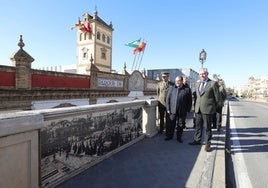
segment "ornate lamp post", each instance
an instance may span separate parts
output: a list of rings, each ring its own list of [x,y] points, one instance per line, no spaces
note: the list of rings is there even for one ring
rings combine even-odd
[[[203,64],[206,60],[207,54],[205,50],[203,48],[199,55],[199,61],[201,62],[202,66],[203,69]]]

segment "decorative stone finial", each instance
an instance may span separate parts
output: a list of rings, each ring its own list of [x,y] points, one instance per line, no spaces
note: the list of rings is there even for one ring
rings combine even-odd
[[[124,63],[124,71],[126,71],[126,63]]]
[[[97,19],[98,13],[97,8],[95,6],[94,14],[93,18],[96,19]]]
[[[22,38],[22,35],[20,35],[20,40],[18,44],[18,46],[22,49],[25,45]]]

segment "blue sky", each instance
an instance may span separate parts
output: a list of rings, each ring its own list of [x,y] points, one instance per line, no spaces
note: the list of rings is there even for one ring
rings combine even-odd
[[[144,39],[147,43],[141,65],[141,69],[191,68],[197,71],[202,67],[198,59],[200,51],[204,48],[207,52],[207,61],[203,64],[210,71],[210,78],[214,74],[220,74],[225,81],[227,86],[231,87],[246,84],[250,76],[258,77],[267,75],[268,43],[268,0],[260,0],[174,0],[159,1],[151,0],[137,0],[133,1],[121,0],[108,1],[104,0],[66,0],[1,0],[0,17],[1,28],[0,33],[0,65],[11,65],[10,56],[19,49],[17,45],[21,34],[25,44],[24,50],[28,52],[35,60],[32,64],[33,68],[76,64],[76,31],[70,29],[85,12],[92,15],[96,7],[99,15],[106,23],[112,22],[114,28],[113,37],[113,52],[112,69],[122,71],[125,62],[127,69],[131,69],[134,57],[132,48],[125,46],[125,44],[139,38]]]

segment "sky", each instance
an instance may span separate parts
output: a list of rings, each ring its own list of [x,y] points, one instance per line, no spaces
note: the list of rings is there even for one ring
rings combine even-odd
[[[32,68],[54,67],[55,66],[76,64],[76,30],[70,29],[84,13],[94,14],[94,10],[98,10],[98,16],[108,24],[112,22],[114,28],[112,42],[113,53],[112,58],[112,70],[122,71],[126,62],[127,70],[131,70],[134,58],[133,49],[124,45],[129,42],[140,38],[147,42],[140,68],[145,69],[167,69],[190,68],[198,72],[201,67],[199,59],[199,54],[203,48],[207,53],[207,58],[203,65],[208,69],[210,78],[214,74],[220,75],[227,87],[236,87],[247,83],[250,76],[257,78],[268,74],[268,0],[167,0],[163,1],[147,0],[137,0],[133,1],[121,0],[31,0],[1,0],[0,15],[0,65],[6,65],[11,66],[10,56],[19,49],[18,44],[21,34],[25,45],[23,49],[36,60],[32,64]]]

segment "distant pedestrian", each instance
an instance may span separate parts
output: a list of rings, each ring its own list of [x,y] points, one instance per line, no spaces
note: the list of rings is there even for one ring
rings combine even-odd
[[[175,128],[176,126],[177,132],[177,141],[181,143],[183,142],[182,139],[182,135],[185,124],[185,120],[187,115],[187,112],[190,112],[192,105],[192,96],[190,88],[185,86],[183,83],[183,79],[182,76],[177,76],[175,80],[175,86],[170,88],[167,95],[166,102],[167,113],[169,114],[170,118],[170,124],[167,124],[166,131],[166,136],[165,140],[170,140],[172,139],[174,134]]]
[[[164,72],[160,75],[162,76],[162,81],[157,84],[157,88],[158,104],[158,108],[160,123],[159,134],[162,134],[166,126],[164,125],[169,123],[169,115],[167,114],[166,107],[166,98],[168,91],[170,87],[170,86],[174,86],[174,83],[169,80],[169,74],[168,72]]]
[[[194,141],[189,143],[191,145],[201,145],[201,141],[203,129],[205,129],[205,139],[204,137],[205,145],[205,151],[209,152],[211,147],[212,131],[212,127],[211,127],[213,119],[213,114],[217,113],[216,112],[217,107],[222,105],[221,102],[220,96],[219,89],[216,82],[208,78],[208,74],[209,74],[206,68],[201,68],[199,72],[199,76],[201,81],[196,90],[197,97],[196,101],[195,108],[196,127],[194,137]]]

